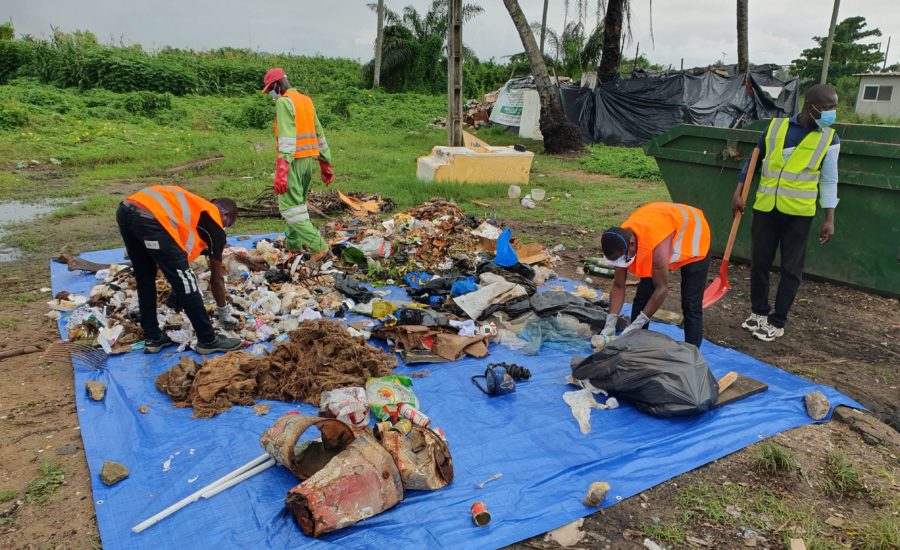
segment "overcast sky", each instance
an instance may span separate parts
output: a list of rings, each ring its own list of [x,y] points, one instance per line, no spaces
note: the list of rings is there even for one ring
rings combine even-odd
[[[267,51],[349,57],[366,61],[372,57],[376,21],[365,0],[143,0],[4,0],[0,12],[0,19],[12,18],[17,34],[47,35],[52,24],[65,30],[90,29],[103,41],[138,43],[151,50],[168,45],[185,48],[204,49],[224,46],[245,47]],[[653,24],[655,43],[651,41],[649,0],[633,0],[633,42],[626,48],[629,58],[639,42],[641,52],[654,62],[678,67],[682,57],[686,67],[707,65],[723,57],[727,63],[736,62],[735,0],[656,0],[653,4]],[[811,36],[828,34],[832,0],[750,0],[750,60],[755,63],[789,64],[804,49],[813,45]],[[520,40],[501,0],[470,0],[486,11],[466,26],[463,40],[482,58],[499,58],[522,51]],[[887,64],[900,62],[900,11],[897,0],[844,0],[839,18],[861,15],[882,31],[885,45],[890,34],[894,39]],[[548,23],[551,28],[561,29],[564,17],[564,0],[550,0]],[[540,21],[542,0],[519,0],[529,20]],[[386,0],[387,7],[397,11],[410,4],[424,12],[431,0]]]

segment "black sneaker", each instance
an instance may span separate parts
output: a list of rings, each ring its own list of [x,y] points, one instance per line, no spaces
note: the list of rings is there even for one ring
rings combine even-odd
[[[219,352],[227,352],[240,349],[242,345],[242,340],[238,338],[229,338],[221,335],[221,334],[217,334],[213,342],[206,344],[202,344],[198,343],[195,350],[198,354],[209,354]]]
[[[164,348],[175,344],[175,342],[169,338],[167,334],[163,333],[161,337],[157,339],[144,341],[144,354],[154,354],[160,352]]]

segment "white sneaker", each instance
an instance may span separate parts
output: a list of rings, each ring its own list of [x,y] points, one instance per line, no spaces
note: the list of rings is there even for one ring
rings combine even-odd
[[[784,329],[769,324],[767,320],[763,320],[758,329],[753,332],[753,336],[760,340],[769,342],[784,335]]]
[[[750,313],[752,314],[743,322],[741,326],[745,329],[751,332],[755,332],[767,318],[765,315],[759,315],[754,313]]]

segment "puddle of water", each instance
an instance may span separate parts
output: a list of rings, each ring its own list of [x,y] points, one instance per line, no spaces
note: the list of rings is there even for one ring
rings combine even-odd
[[[22,257],[21,249],[6,244],[2,241],[8,232],[2,227],[9,224],[31,220],[40,216],[51,212],[59,208],[59,204],[55,204],[51,202],[27,203],[19,201],[8,201],[4,202],[0,202],[0,262],[6,262],[18,259]]]

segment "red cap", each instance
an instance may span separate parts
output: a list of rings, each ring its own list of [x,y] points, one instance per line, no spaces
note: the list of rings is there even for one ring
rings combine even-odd
[[[264,80],[264,87],[262,90],[263,93],[267,93],[270,89],[274,83],[286,77],[284,70],[280,68],[271,68],[265,73]]]

